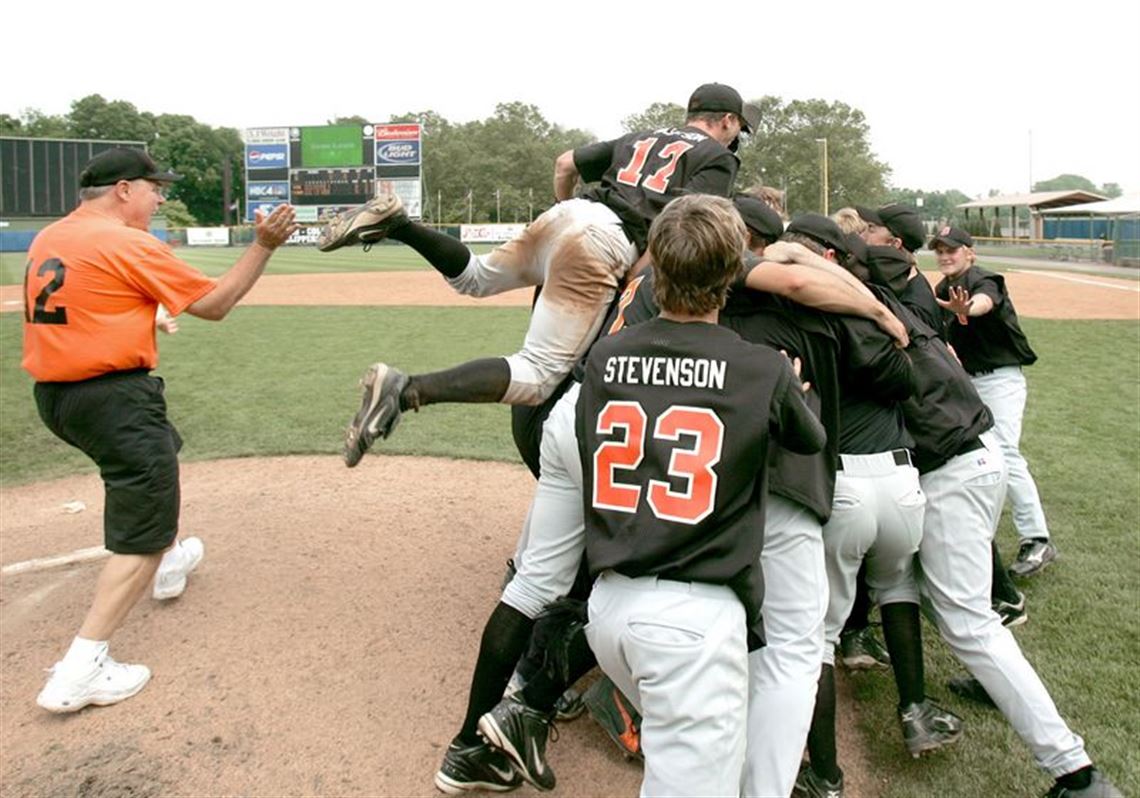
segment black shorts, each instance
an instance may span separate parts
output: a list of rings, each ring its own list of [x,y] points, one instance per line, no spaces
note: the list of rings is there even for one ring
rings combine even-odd
[[[179,469],[177,455],[183,442],[167,418],[162,379],[151,375],[145,370],[115,372],[79,382],[42,382],[35,385],[34,393],[40,417],[56,436],[87,454],[99,467],[105,486],[104,532],[106,549],[119,554],[147,554],[160,552],[173,543],[177,535],[180,503]]]

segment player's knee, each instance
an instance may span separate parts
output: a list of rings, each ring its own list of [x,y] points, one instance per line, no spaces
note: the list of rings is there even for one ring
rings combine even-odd
[[[511,373],[511,382],[501,402],[513,405],[538,405],[548,399],[573,367],[573,363],[556,363],[551,360],[536,357],[525,350],[507,358]]]

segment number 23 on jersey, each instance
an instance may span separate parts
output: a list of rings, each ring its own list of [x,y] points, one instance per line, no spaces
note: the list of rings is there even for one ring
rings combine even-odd
[[[674,405],[666,409],[655,421],[652,432],[653,440],[680,443],[683,435],[692,439],[689,447],[677,446],[671,451],[666,476],[681,480],[685,487],[675,491],[669,481],[650,477],[646,484],[645,499],[654,515],[660,519],[689,524],[697,524],[711,513],[715,505],[718,477],[713,468],[721,459],[725,426],[715,412],[708,408]],[[635,513],[643,493],[642,485],[616,481],[619,471],[633,476],[643,464],[649,420],[640,402],[612,400],[603,407],[597,418],[596,432],[600,435],[621,434],[621,439],[602,442],[593,455],[592,503],[595,509]]]

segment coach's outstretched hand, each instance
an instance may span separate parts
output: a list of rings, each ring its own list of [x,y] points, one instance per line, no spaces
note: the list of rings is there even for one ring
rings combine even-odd
[[[255,211],[255,230],[256,240],[259,245],[270,250],[274,250],[284,243],[299,227],[295,220],[295,210],[290,204],[277,205],[267,217],[261,210]]]

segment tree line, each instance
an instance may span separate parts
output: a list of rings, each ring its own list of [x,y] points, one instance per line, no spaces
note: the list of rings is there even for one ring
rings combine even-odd
[[[388,122],[420,122],[423,126],[423,197],[426,222],[527,222],[553,204],[551,175],[554,159],[564,151],[593,141],[591,133],[550,123],[535,105],[514,102],[499,104],[488,118],[458,124],[429,109],[390,116]],[[774,95],[755,101],[763,113],[759,129],[741,142],[738,187],[742,190],[764,185],[784,191],[788,214],[822,210],[823,143],[826,139],[828,208],[854,204],[878,205],[890,201],[913,203],[924,217],[933,222],[957,221],[954,206],[970,199],[959,190],[929,191],[889,188],[890,166],[871,151],[869,126],[862,112],[846,104],[816,99],[786,101]],[[28,108],[18,116],[0,113],[0,136],[135,140],[145,142],[156,161],[186,176],[174,188],[163,211],[172,225],[219,224],[226,219],[224,180],[229,179],[231,197],[243,197],[243,144],[239,130],[226,127],[213,128],[186,115],[148,113],[123,100],[107,100],[97,94],[74,101],[66,115],[50,115]],[[673,103],[655,103],[621,121],[626,131],[683,125],[685,108]],[[332,124],[379,122],[359,115],[328,120]],[[1039,186],[1074,177],[1093,185],[1079,176],[1064,175]]]

